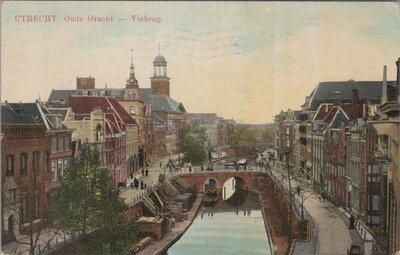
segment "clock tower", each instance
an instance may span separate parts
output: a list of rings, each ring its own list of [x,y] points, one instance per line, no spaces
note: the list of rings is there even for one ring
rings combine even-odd
[[[151,87],[152,95],[170,96],[170,79],[167,75],[167,62],[163,56],[159,54],[160,55],[156,56],[153,62],[153,77],[149,78],[151,79]]]
[[[140,92],[138,82],[136,78],[135,79],[134,67],[133,62],[132,55],[131,53],[131,58],[130,73],[129,77],[127,80],[125,89],[124,100],[127,101],[141,101],[140,96]]]

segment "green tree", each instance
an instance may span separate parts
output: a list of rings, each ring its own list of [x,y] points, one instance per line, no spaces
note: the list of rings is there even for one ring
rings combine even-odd
[[[246,145],[251,144],[253,145],[257,143],[255,135],[248,127],[237,125],[239,126],[235,127],[233,134],[233,144],[236,145]]]
[[[185,129],[182,133],[182,140],[184,156],[184,162],[190,162],[197,165],[204,163],[207,157],[207,154],[205,146],[207,141],[207,137],[205,131],[205,129],[197,127],[191,127]]]
[[[273,144],[274,142],[275,135],[274,130],[273,128],[266,128],[262,133],[262,142],[266,144]]]
[[[49,204],[49,209],[54,225],[66,231],[82,233],[82,239],[78,248],[82,251],[89,251],[92,253],[104,253],[113,254],[125,251],[136,238],[137,231],[134,226],[124,224],[123,219],[123,213],[126,208],[124,201],[120,198],[118,189],[109,182],[107,171],[101,167],[99,153],[89,145],[85,145],[82,150],[79,160],[66,169],[60,188],[56,190],[52,193]]]

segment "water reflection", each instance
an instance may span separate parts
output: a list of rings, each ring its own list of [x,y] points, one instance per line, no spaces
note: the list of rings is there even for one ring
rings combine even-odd
[[[264,225],[264,223],[257,196],[251,193],[241,191],[236,193],[237,198],[245,198],[241,203],[234,207],[227,203],[229,199],[225,201],[221,199],[214,207],[205,207],[200,210],[192,225],[184,235],[164,254],[173,255],[189,254],[193,255],[204,254],[210,255],[215,254],[221,255],[228,254],[271,254],[268,239]]]

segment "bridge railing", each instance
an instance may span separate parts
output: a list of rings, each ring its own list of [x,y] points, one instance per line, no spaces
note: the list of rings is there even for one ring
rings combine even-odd
[[[170,170],[168,174],[171,175],[185,174],[198,173],[202,173],[227,172],[265,172],[269,171],[264,167],[262,167],[255,165],[249,165],[245,167],[241,166],[237,168],[235,166],[217,165],[213,165],[211,169],[211,167],[205,167],[201,168],[201,166],[183,167],[177,168]]]

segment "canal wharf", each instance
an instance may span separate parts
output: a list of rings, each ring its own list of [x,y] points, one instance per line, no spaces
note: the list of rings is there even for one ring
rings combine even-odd
[[[204,194],[198,192],[197,197],[188,213],[188,219],[184,221],[176,223],[174,228],[171,229],[171,232],[167,233],[161,240],[155,241],[149,245],[136,254],[141,255],[149,255],[151,254],[156,255],[160,254],[174,244],[187,230],[191,225],[198,212],[201,207],[202,201],[204,197]]]

